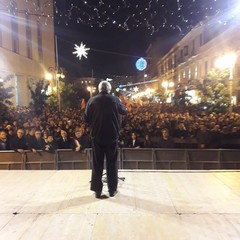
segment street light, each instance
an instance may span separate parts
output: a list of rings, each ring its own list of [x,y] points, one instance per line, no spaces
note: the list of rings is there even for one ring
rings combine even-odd
[[[87,89],[90,93],[90,98],[91,98],[93,93],[95,93],[96,88],[91,86],[88,86]]]
[[[233,52],[226,54],[218,58],[215,62],[215,66],[220,69],[229,69],[229,93],[230,97],[229,112],[232,113],[232,104],[233,86],[233,69],[235,65],[237,58],[237,54]]]
[[[48,73],[46,73],[45,77],[47,80],[51,80],[53,78],[56,84],[57,95],[58,103],[58,110],[60,113],[61,109],[61,99],[60,95],[59,82],[60,78],[63,79],[65,78],[64,72],[62,68],[60,67],[49,67],[48,69]]]

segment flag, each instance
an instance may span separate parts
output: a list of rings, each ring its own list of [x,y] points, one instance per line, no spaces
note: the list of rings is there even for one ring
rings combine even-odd
[[[81,102],[81,110],[84,110],[86,106],[86,103],[84,97]]]

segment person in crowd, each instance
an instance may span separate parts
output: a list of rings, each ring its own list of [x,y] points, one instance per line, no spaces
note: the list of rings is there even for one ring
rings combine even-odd
[[[33,151],[32,152],[36,153],[38,149],[39,150],[45,150],[45,146],[46,144],[43,138],[42,139],[42,134],[40,130],[36,130],[34,135],[34,139],[33,137],[32,141],[29,142],[29,149]]]
[[[58,126],[54,128],[54,136],[53,136],[55,140],[57,140],[61,138],[61,130],[62,130],[60,126]]]
[[[18,125],[19,125],[17,120],[16,119],[12,122],[12,126],[11,126],[14,133],[15,135],[17,132],[18,127],[19,129]]]
[[[71,149],[71,140],[68,136],[66,131],[65,130],[61,130],[61,136],[57,141],[58,150],[59,149]]]
[[[175,147],[175,143],[173,137],[172,138],[169,134],[169,130],[167,128],[163,128],[161,132],[162,134],[162,136],[161,136],[159,141],[157,145],[158,145],[159,148],[173,148]]]
[[[174,137],[181,139],[186,139],[188,134],[185,126],[183,122],[179,122],[177,125],[176,129],[174,131]]]
[[[189,125],[187,128],[187,139],[191,139],[195,138],[196,134],[196,130],[194,126],[193,125]]]
[[[130,148],[140,148],[141,146],[141,142],[139,141],[135,132],[132,132],[131,135],[131,137],[128,142],[127,147]]]
[[[7,137],[7,133],[5,131],[1,130],[0,133],[0,150],[10,150],[10,145],[9,141]]]
[[[103,187],[102,178],[104,163],[104,159],[106,155],[106,171],[109,196],[112,197],[117,193],[118,177],[118,169],[117,165],[118,149],[119,132],[121,123],[120,116],[127,114],[127,110],[124,104],[120,100],[119,98],[110,94],[111,90],[111,84],[107,81],[103,81],[99,83],[98,88],[99,92],[96,96],[91,98],[87,103],[84,114],[84,119],[86,123],[88,123],[91,129],[92,155],[92,170],[91,185],[90,189],[95,192],[95,198],[101,198],[102,187]]]
[[[46,145],[45,146],[45,150],[51,152],[52,152],[58,149],[57,143],[54,139],[52,135],[49,135],[45,141]]]
[[[154,148],[155,146],[155,145],[151,139],[150,135],[149,134],[145,134],[143,140],[142,147],[145,148]]]
[[[25,151],[23,150],[28,150],[27,142],[25,137],[24,134],[24,130],[20,128],[20,129],[17,130],[17,134],[11,139],[10,146],[11,150],[18,151],[16,152],[22,153]]]
[[[209,144],[209,148],[216,149],[220,148],[221,147],[221,143],[222,135],[220,130],[220,126],[218,124],[214,124],[212,127],[212,129],[210,131],[210,137]]]
[[[88,145],[88,136],[84,133],[84,129],[82,128],[78,128],[80,129],[76,129],[75,132],[72,143],[72,149],[75,151],[81,151],[88,147],[89,143]]]
[[[28,147],[29,145],[33,140],[35,137],[35,128],[33,127],[31,127],[28,132],[25,136],[27,143]]]
[[[197,131],[196,138],[198,144],[198,148],[200,149],[204,149],[209,148],[210,140],[210,134],[207,128],[204,123],[201,123],[199,127],[199,130]]]

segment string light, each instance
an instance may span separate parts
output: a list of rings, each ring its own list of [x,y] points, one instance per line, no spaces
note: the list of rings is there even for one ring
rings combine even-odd
[[[59,1],[45,0],[47,1],[41,1],[38,5],[35,0],[25,0],[26,9],[19,9],[16,0],[10,0],[4,8],[0,8],[1,13],[3,11],[13,15],[20,13],[24,13],[30,16],[35,16],[40,19],[45,17],[45,23],[47,26],[49,18],[55,18],[57,24],[62,24],[67,26],[72,23],[76,23],[90,26],[91,27],[107,27],[120,28],[126,31],[141,27],[149,31],[151,35],[159,32],[162,28],[175,30],[182,34],[188,31],[199,22],[213,15],[219,14],[224,10],[229,8],[234,9],[236,4],[236,0],[230,0],[226,1],[222,0],[206,0],[202,1],[190,0],[175,0],[170,3],[157,0],[145,0],[141,1],[133,0],[116,0],[110,4],[108,0],[91,1],[87,0],[78,0]],[[229,20],[225,20],[221,23],[225,25],[238,15],[229,16]],[[52,14],[46,13],[49,6],[53,7],[54,13]]]

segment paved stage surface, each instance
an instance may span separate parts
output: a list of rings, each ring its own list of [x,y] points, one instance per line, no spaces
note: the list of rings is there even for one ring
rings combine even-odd
[[[91,239],[96,240],[126,240],[145,239],[154,240],[208,239],[212,240],[219,239],[240,239],[240,171],[119,171],[119,176],[127,178],[119,183],[119,192],[114,198],[96,199],[89,189],[90,170],[34,171],[8,171],[0,171],[0,240],[79,240]],[[106,185],[104,185],[104,193],[108,196]]]

